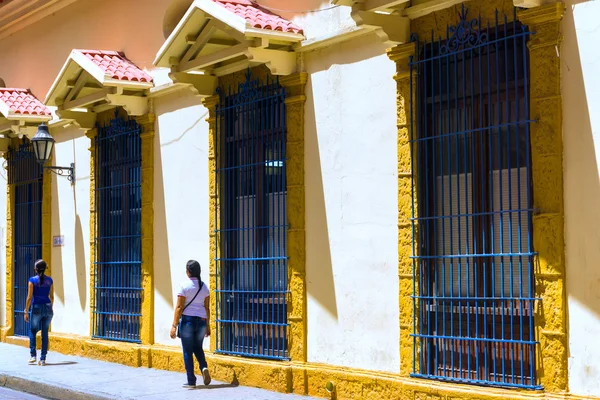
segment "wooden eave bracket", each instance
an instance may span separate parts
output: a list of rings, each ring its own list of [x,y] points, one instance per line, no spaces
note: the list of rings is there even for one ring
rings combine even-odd
[[[375,11],[387,11],[398,10],[405,6],[409,6],[400,12],[401,15],[410,19],[415,19],[456,5],[465,1],[463,0],[430,0],[411,6],[409,0],[332,0],[332,4],[344,6],[348,6],[353,8],[353,18],[358,26],[369,26],[370,22],[362,22],[362,20],[369,21],[369,18],[363,18],[359,15],[355,15],[355,10],[359,10],[363,12],[372,13]],[[534,8],[557,1],[555,0],[513,0],[514,7],[524,8]],[[381,17],[386,15],[375,13],[377,15],[371,17],[373,22],[377,22],[381,23]],[[381,26],[383,31],[390,28]],[[395,30],[392,24],[392,32]]]
[[[280,50],[274,50],[261,47],[248,47],[245,52],[245,54],[249,61],[266,65],[267,67],[273,75],[289,75],[296,72],[297,62],[296,52]]]
[[[124,108],[130,116],[139,116],[148,113],[148,99],[143,91],[139,95],[124,94],[123,87],[108,86],[90,94],[79,97],[71,98],[69,94],[61,101],[57,101],[58,107],[57,113],[59,114],[79,108],[84,108],[90,111],[96,112],[119,106]],[[84,120],[84,126],[88,126]],[[72,90],[77,89],[74,86]]]
[[[532,8],[541,6],[545,4],[548,4],[552,1],[542,0],[513,0],[513,3],[515,7],[526,8]]]
[[[214,95],[218,84],[218,77],[210,75],[194,74],[178,72],[172,72],[168,74],[173,83],[187,84],[194,94],[201,97],[209,97]]]
[[[172,60],[172,64],[175,65],[174,72],[179,73],[185,73],[196,70],[200,70],[204,71],[205,75],[199,74],[191,80],[180,77],[175,80],[177,82],[189,83],[193,85],[198,84],[200,88],[205,88],[207,84],[210,86],[210,82],[206,80],[203,83],[198,77],[209,75],[222,76],[248,67],[250,63],[261,64],[265,64],[274,75],[288,75],[296,72],[297,62],[296,53],[285,49],[269,49],[269,39],[250,37],[236,44],[218,51],[205,55],[199,55],[195,57],[186,59],[192,54],[196,52],[200,52],[202,48],[197,48],[192,52],[188,50],[181,60]],[[238,58],[244,56],[244,60],[231,63],[215,68],[217,64]]]
[[[409,42],[410,40],[410,19],[397,14],[385,14],[372,11],[365,11],[364,7],[364,3],[357,3],[352,6],[351,18],[355,21],[357,27],[365,27],[373,30],[385,44],[392,46]]]
[[[23,116],[23,119],[12,119],[14,118],[7,119],[0,117],[0,135],[11,136],[16,136],[20,138],[25,137],[32,138],[37,131],[38,125],[43,122],[48,122],[52,117],[40,116]]]
[[[363,7],[362,9],[366,11],[387,11],[395,9],[402,6],[408,5],[410,2],[410,0],[332,0],[332,4],[337,5],[344,6],[348,6],[352,7],[354,5],[359,4]]]
[[[97,114],[93,112],[82,112],[67,110],[57,110],[56,115],[62,120],[66,120],[71,121],[75,123],[82,129],[86,131],[94,128],[96,124],[96,120]]]

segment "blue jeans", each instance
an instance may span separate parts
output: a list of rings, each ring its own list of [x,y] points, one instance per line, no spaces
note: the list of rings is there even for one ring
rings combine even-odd
[[[36,336],[38,331],[41,330],[42,342],[41,355],[40,360],[45,360],[48,349],[48,331],[53,315],[52,304],[35,304],[32,306],[30,318],[31,325],[29,339],[30,337],[30,353],[31,357],[36,357]]]
[[[183,350],[185,368],[186,370],[188,384],[196,385],[196,377],[194,373],[194,354],[200,366],[200,371],[208,367],[203,349],[203,342],[206,332],[206,320],[199,317],[186,316],[182,316],[180,333]]]

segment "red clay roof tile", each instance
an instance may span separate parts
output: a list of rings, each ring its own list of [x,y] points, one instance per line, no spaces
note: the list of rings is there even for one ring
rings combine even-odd
[[[29,115],[50,116],[51,114],[50,110],[27,89],[11,88],[0,88],[0,101],[6,104],[11,112],[16,114]]]
[[[222,6],[231,12],[245,19],[252,27],[262,29],[278,31],[292,33],[303,34],[302,28],[283,18],[262,7],[255,2],[250,0],[212,0],[216,3]]]
[[[152,77],[135,65],[121,53],[114,51],[86,50],[76,50],[84,55],[98,66],[108,75],[115,79],[126,81],[145,82],[152,82]]]

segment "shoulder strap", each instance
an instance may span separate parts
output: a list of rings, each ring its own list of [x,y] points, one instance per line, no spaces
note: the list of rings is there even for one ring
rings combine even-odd
[[[199,288],[195,295],[190,302],[186,305],[184,307],[182,311],[183,312],[195,299],[201,290],[203,286],[203,282],[201,280],[200,283]]]

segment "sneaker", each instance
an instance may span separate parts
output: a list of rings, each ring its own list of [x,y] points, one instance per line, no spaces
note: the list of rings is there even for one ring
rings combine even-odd
[[[38,364],[40,366],[46,366],[46,361],[44,360],[40,360]]]
[[[184,388],[192,389],[196,387],[196,385],[194,384],[186,383],[181,386]]]
[[[32,357],[30,358],[28,363],[31,365],[37,364],[36,363],[36,357]]]
[[[205,385],[209,385],[211,381],[211,377],[208,369],[206,368],[205,367],[202,371],[203,381]]]

